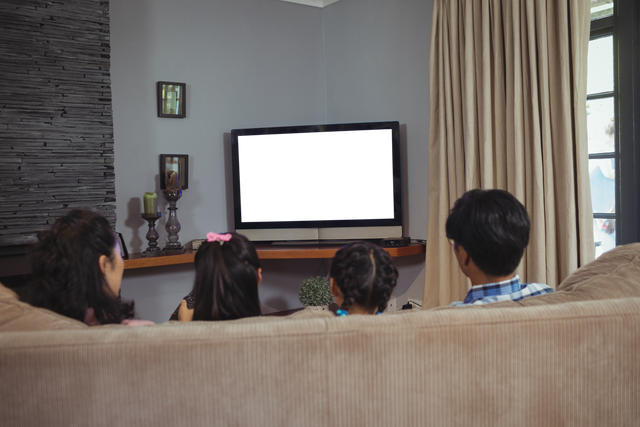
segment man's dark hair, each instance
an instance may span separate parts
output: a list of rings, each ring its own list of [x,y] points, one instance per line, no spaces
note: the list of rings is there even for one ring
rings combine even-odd
[[[487,274],[495,276],[504,276],[513,273],[519,264],[529,240],[530,222],[528,214],[524,206],[511,194],[502,190],[487,190],[475,189],[467,192],[455,202],[446,222],[446,236],[457,245],[462,246],[471,257],[478,268]]]

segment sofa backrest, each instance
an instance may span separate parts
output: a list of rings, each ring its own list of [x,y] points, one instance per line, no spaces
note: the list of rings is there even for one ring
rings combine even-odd
[[[331,426],[450,425],[502,426],[525,425],[633,425],[640,417],[638,399],[640,297],[492,310],[415,311],[404,315],[331,317],[271,320],[267,322],[176,322],[135,328],[101,327],[72,330],[0,334],[0,402],[2,425],[120,425],[161,426],[192,425]]]
[[[640,244],[617,248],[569,276],[552,295],[529,298],[519,303],[498,303],[479,307],[500,309],[475,310],[463,309],[412,311],[401,315],[273,318],[220,322],[170,323],[133,328],[111,325],[90,328],[80,322],[20,302],[10,290],[0,288],[0,415],[3,425],[93,425],[98,426],[129,425],[151,426],[200,425],[369,425],[475,425],[479,426],[544,425],[635,425],[640,417],[640,299],[638,293]]]

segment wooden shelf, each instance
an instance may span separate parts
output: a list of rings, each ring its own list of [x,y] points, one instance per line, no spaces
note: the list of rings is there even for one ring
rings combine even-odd
[[[321,245],[315,246],[279,246],[263,245],[257,244],[255,246],[260,259],[320,259],[333,258],[342,245],[330,246]],[[390,248],[383,248],[393,257],[397,257],[425,253],[425,246],[421,244],[412,244],[406,247]]]
[[[188,264],[193,263],[195,258],[195,253],[193,250],[187,249],[184,254],[176,255],[159,256],[159,257],[142,258],[140,253],[134,253],[129,255],[129,259],[124,260],[124,270],[131,269],[164,266],[171,265]]]
[[[260,259],[329,259],[334,257],[335,253],[339,250],[341,246],[326,246],[322,245],[314,246],[274,246],[262,244],[256,244],[255,246]],[[141,258],[139,253],[130,254],[130,259],[124,261],[125,265],[125,269],[132,269],[184,264],[189,264],[194,262],[195,254],[194,250],[187,250],[184,254],[147,258]],[[425,245],[421,244],[412,244],[408,246],[393,248],[383,248],[393,257],[400,257],[425,253]]]

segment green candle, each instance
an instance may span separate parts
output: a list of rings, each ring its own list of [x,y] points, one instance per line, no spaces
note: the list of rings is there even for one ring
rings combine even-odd
[[[157,196],[155,192],[145,192],[143,199],[144,203],[144,213],[147,214],[154,214],[158,212],[157,207]]]

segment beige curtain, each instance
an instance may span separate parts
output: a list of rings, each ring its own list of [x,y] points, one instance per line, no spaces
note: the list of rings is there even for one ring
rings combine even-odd
[[[587,56],[590,21],[590,2],[583,0],[434,0],[431,42],[430,77],[429,206],[424,307],[429,308],[464,299],[470,284],[460,272],[445,234],[445,222],[452,204],[466,191],[475,188],[494,188],[508,190],[527,207],[532,223],[530,243],[517,272],[524,281],[546,283],[555,288],[566,276],[580,266],[594,259],[594,245],[588,170],[586,111]]]

